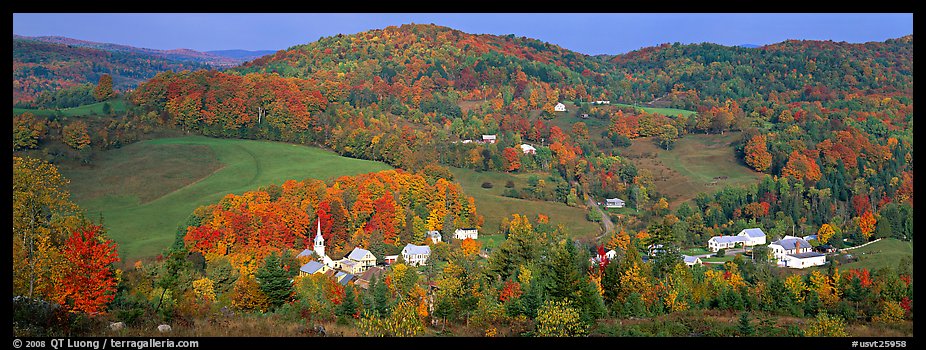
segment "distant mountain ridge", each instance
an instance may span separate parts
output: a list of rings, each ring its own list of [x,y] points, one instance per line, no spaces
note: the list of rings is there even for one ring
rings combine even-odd
[[[227,68],[235,66],[245,61],[241,59],[212,53],[196,51],[191,49],[180,49],[162,50],[146,48],[142,48],[119,44],[95,42],[59,36],[36,36],[36,37],[16,35],[13,35],[14,40],[27,40],[81,47],[90,48],[114,52],[126,52],[159,56],[170,60],[194,62],[204,64],[218,68]]]
[[[232,49],[227,50],[218,50],[206,51],[206,53],[238,60],[242,62],[248,61],[264,56],[276,53],[276,50],[252,50]]]

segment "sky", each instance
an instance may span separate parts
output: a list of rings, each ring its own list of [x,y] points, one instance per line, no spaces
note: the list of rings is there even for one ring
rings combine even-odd
[[[693,43],[710,42],[724,45],[769,44],[791,39],[844,41],[858,43],[896,38],[913,33],[913,17],[912,13],[846,14],[614,14],[481,14],[448,13],[442,14],[364,14],[360,13],[338,14],[136,14],[55,14],[15,13],[13,17],[13,34],[30,36],[63,36],[77,39],[157,49],[185,48],[201,51],[229,49],[262,50],[279,50],[338,34],[350,34],[409,23],[442,25],[469,33],[526,36],[555,44],[585,54],[618,54],[664,43]]]

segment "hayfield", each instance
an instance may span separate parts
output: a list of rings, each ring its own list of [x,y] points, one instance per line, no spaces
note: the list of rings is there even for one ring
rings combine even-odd
[[[71,191],[76,202],[87,211],[88,217],[95,219],[102,213],[109,234],[119,245],[119,254],[127,261],[155,255],[173,242],[178,226],[182,225],[195,208],[217,201],[229,193],[242,193],[270,183],[280,184],[289,179],[317,178],[326,180],[334,177],[385,170],[391,167],[382,163],[342,157],[322,149],[290,144],[264,141],[217,139],[197,136],[151,140],[130,145],[120,149],[104,152],[93,166],[62,167],[61,172],[71,180]]]
[[[667,151],[655,144],[651,138],[639,138],[632,141],[632,145],[625,150],[623,155],[631,159],[640,171],[649,171],[653,176],[657,191],[667,197],[671,208],[694,198],[700,192],[712,193],[726,186],[737,186],[758,183],[762,177],[761,173],[753,171],[742,164],[736,157],[730,144],[740,138],[740,133],[731,133],[720,135],[689,134],[680,139],[671,150]]]
[[[586,211],[582,208],[570,207],[561,203],[527,200],[502,196],[507,181],[513,181],[517,190],[526,187],[529,174],[510,174],[498,172],[478,172],[469,169],[455,168],[450,168],[454,175],[455,181],[461,184],[464,192],[474,198],[478,214],[484,215],[484,223],[479,236],[485,247],[491,248],[496,246],[504,240],[504,236],[499,230],[499,226],[503,218],[511,218],[512,214],[516,213],[529,216],[533,222],[538,214],[548,215],[551,223],[565,225],[573,237],[593,237],[601,231],[599,224],[585,220]],[[491,182],[494,186],[488,189],[480,187],[483,182]]]
[[[27,112],[29,112],[37,116],[53,116],[60,110],[61,115],[71,117],[99,115],[103,115],[103,105],[109,103],[112,109],[112,113],[118,114],[126,111],[126,106],[124,101],[120,99],[105,102],[101,102],[69,108],[59,109],[61,110],[37,109],[13,108],[13,115],[18,115]]]
[[[858,260],[840,266],[843,270],[867,268],[872,272],[885,267],[895,268],[903,257],[913,258],[913,246],[912,242],[904,241],[893,238],[887,238],[860,248],[846,251],[846,253],[850,254],[858,258]]]

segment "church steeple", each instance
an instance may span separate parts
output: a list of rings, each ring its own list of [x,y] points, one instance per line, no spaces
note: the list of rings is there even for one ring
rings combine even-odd
[[[316,254],[320,257],[326,257],[324,252],[325,248],[324,243],[324,239],[321,232],[320,217],[318,221],[317,231],[316,235],[314,239],[314,250]]]

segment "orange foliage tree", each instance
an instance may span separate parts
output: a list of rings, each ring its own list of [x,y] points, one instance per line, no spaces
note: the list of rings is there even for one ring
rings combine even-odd
[[[753,137],[747,142],[744,148],[745,161],[749,166],[758,171],[763,172],[767,170],[771,164],[772,157],[768,150],[765,135],[760,134]]]
[[[103,237],[100,231],[102,227],[95,225],[90,225],[75,230],[71,236],[65,243],[63,250],[63,254],[67,262],[66,267],[66,272],[60,275],[59,286],[55,301],[64,305],[73,311],[78,311],[90,314],[99,314],[104,312],[107,304],[113,300],[115,295],[117,282],[112,264],[120,260],[117,254],[115,243]]]

